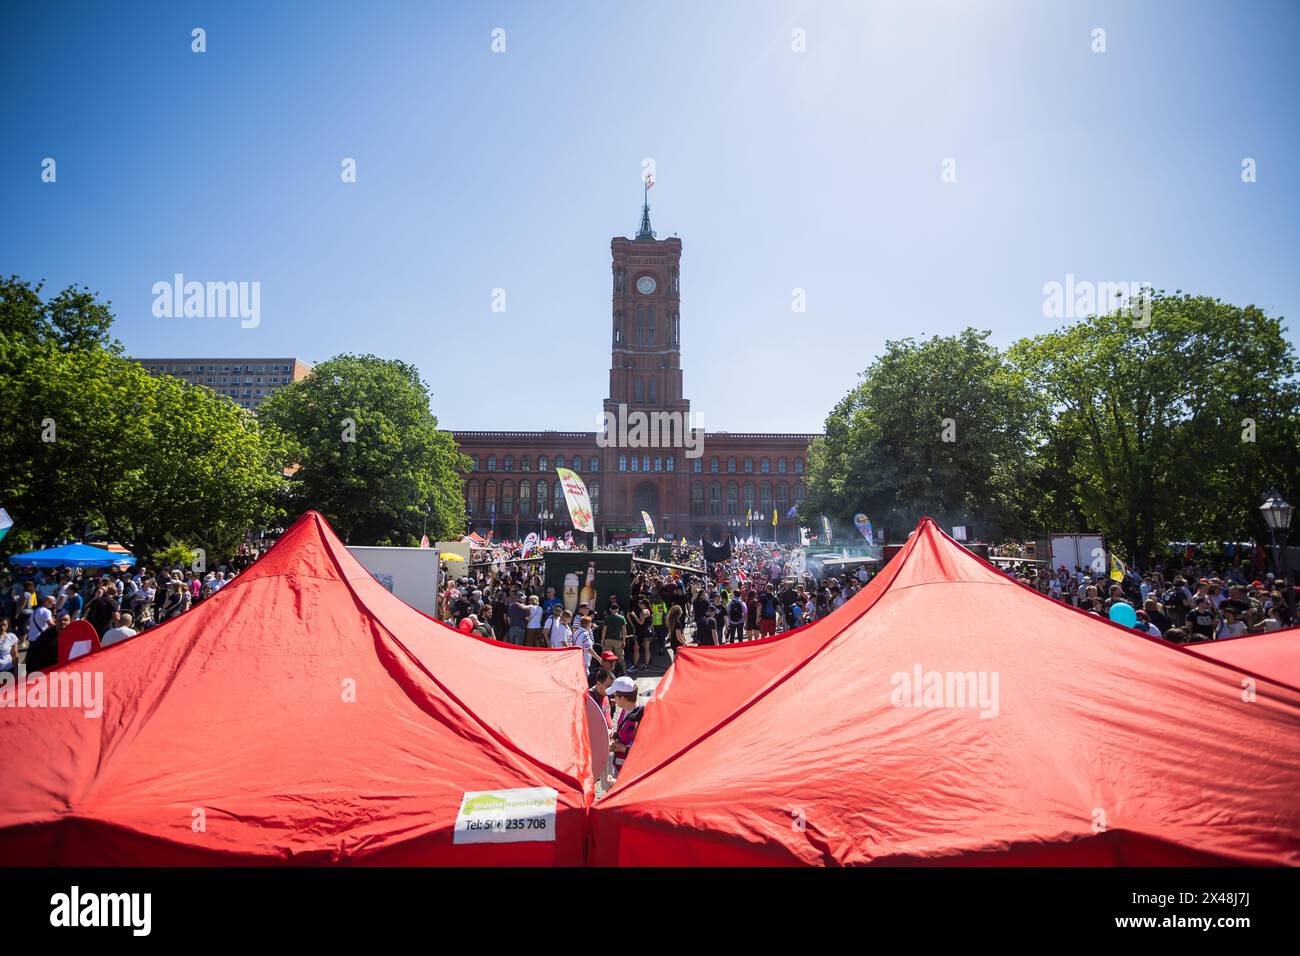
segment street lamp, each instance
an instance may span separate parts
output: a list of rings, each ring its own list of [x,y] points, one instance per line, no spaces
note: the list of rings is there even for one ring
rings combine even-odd
[[[545,509],[543,509],[538,511],[539,525],[539,536],[544,539],[545,537],[545,522],[553,517],[553,513]]]
[[[1274,554],[1274,563],[1283,582],[1289,618],[1294,623],[1294,590],[1290,577],[1285,545],[1293,514],[1293,507],[1275,491],[1268,493],[1265,500],[1259,507],[1264,521],[1269,530]],[[1279,547],[1279,536],[1283,543]]]

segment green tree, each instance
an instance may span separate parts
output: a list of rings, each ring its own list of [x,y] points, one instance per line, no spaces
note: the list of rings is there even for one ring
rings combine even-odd
[[[248,532],[275,519],[284,482],[280,471],[286,456],[277,433],[208,388],[189,386],[174,378],[151,376],[140,364],[120,356],[120,346],[109,337],[112,313],[87,290],[69,289],[43,302],[40,287],[13,277],[0,283],[0,355],[6,375],[0,376],[0,398],[8,414],[0,438],[5,463],[0,498],[25,533],[50,539],[99,527],[137,554],[147,556],[178,538],[202,547],[213,557],[229,553]]]
[[[260,417],[274,424],[289,438],[297,468],[289,489],[294,509],[318,509],[345,539],[358,544],[412,544],[426,526],[431,537],[449,537],[465,531],[462,475],[468,468],[468,459],[460,454],[452,436],[439,430],[430,408],[428,389],[415,368],[402,362],[346,353],[321,364],[305,379],[285,386],[261,406]]]
[[[824,437],[815,441],[809,453],[808,490],[801,513],[806,522],[823,513],[844,523],[860,510],[868,514],[876,527],[886,527],[894,536],[907,531],[927,513],[941,522],[967,524],[980,536],[1019,533],[1023,523],[1023,498],[1031,473],[1034,420],[1029,392],[1020,376],[987,341],[989,333],[968,329],[955,336],[887,342],[885,353],[862,374],[862,381],[837,405],[826,420]]]
[[[1280,322],[1254,306],[1238,307],[1211,298],[1159,293],[1149,298],[1149,317],[1122,313],[1089,318],[1049,334],[1020,341],[1010,355],[1030,384],[1041,407],[1049,410],[1048,437],[1063,485],[1071,488],[1083,517],[1144,567],[1152,552],[1169,539],[1234,540],[1264,531],[1256,510],[1260,492],[1271,485],[1293,495],[1300,491],[1300,403],[1296,385],[1297,361]]]

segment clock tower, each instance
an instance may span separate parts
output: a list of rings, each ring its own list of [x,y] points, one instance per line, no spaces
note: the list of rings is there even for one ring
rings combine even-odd
[[[634,238],[615,237],[611,240],[612,296],[612,352],[608,396],[603,404],[607,421],[625,422],[647,419],[659,412],[658,420],[673,419],[684,429],[690,419],[690,402],[684,397],[680,356],[680,261],[682,244],[679,238],[658,239],[651,228],[648,201],[644,202],[640,225]],[[686,460],[683,446],[669,447],[655,441],[653,445],[613,445],[605,450],[604,508],[611,524],[625,528],[630,535],[643,527],[641,511],[651,516],[657,534],[683,534],[689,518],[689,492]]]
[[[626,405],[628,410],[689,412],[689,401],[683,397],[680,355],[680,238],[657,239],[650,227],[648,202],[643,207],[641,224],[634,240],[616,236],[611,242],[613,284],[612,307],[612,356],[609,395],[604,404],[605,410],[617,412],[619,405]]]

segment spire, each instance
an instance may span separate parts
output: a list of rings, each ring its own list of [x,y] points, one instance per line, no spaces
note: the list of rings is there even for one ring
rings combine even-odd
[[[635,239],[639,240],[656,238],[650,224],[648,200],[648,190],[653,183],[653,178],[647,177],[643,181],[643,207],[641,223]]]

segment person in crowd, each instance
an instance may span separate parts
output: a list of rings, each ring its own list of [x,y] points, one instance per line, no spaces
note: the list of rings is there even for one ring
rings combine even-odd
[[[727,600],[726,623],[726,628],[724,636],[724,643],[738,643],[744,639],[744,630],[747,610],[746,605],[738,593]]]
[[[481,612],[482,616],[476,615],[470,615],[474,622],[469,633],[487,639],[496,639],[496,634],[491,619],[493,612],[492,606],[485,603],[482,607]]]
[[[20,658],[19,646],[21,642],[17,634],[12,631],[10,618],[0,618],[0,672],[17,672]]]
[[[676,654],[684,642],[684,628],[683,623],[684,613],[681,604],[674,603],[669,607],[665,618],[666,644],[671,660],[675,660]]]
[[[523,596],[520,592],[512,592],[506,608],[509,623],[508,634],[509,643],[519,646],[524,646],[528,619],[528,612],[527,607],[521,600]]]
[[[106,630],[112,625],[113,616],[117,610],[116,591],[102,584],[94,590],[94,596],[85,610],[85,619],[94,627],[97,634],[101,639]]]
[[[528,603],[526,607],[527,615],[525,626],[525,647],[546,647],[545,636],[543,630],[543,611],[537,595],[533,594],[528,597]]]
[[[640,723],[643,717],[643,708],[638,705],[638,690],[635,682],[631,677],[625,676],[616,679],[610,687],[609,693],[620,713],[614,730],[611,734],[612,774],[616,777],[626,762],[636,739]]]
[[[1217,623],[1219,616],[1213,607],[1208,596],[1203,589],[1198,589],[1198,595],[1195,600],[1194,605],[1187,615],[1187,629],[1190,633],[1193,640],[1212,640],[1216,634]]]
[[[588,615],[584,615],[577,619],[576,625],[572,630],[570,641],[572,646],[581,648],[583,652],[583,662],[584,674],[590,672],[593,658],[595,651],[592,628],[592,618]]]
[[[621,614],[619,605],[616,600],[611,600],[602,626],[601,639],[603,651],[614,654],[620,668],[625,668],[625,638],[628,627],[627,619]]]
[[[115,625],[105,632],[101,640],[101,647],[106,647],[137,635],[138,631],[133,628],[134,619],[130,612],[121,612],[116,617]]]
[[[653,637],[652,612],[649,601],[642,597],[631,613],[631,623],[633,630],[633,661],[628,673],[633,673],[640,669],[645,669],[651,667],[651,645]]]
[[[553,616],[547,628],[548,645],[552,648],[560,648],[572,646],[572,614],[566,609],[560,608],[558,614]]]
[[[614,711],[612,701],[609,696],[609,691],[616,678],[613,672],[606,667],[600,667],[595,671],[590,683],[589,694],[594,702],[599,706],[612,726],[614,718]]]
[[[59,612],[53,619],[52,623],[33,639],[29,639],[25,663],[28,673],[42,671],[57,665],[59,652],[58,643],[60,634],[71,622],[71,617],[65,612]],[[46,599],[52,609],[54,599],[52,595]]]

